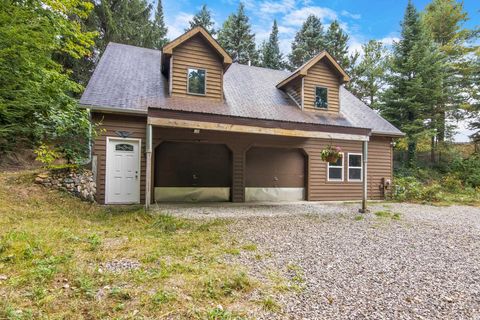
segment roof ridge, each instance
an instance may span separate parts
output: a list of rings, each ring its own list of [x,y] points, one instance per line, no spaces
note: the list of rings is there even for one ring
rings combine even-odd
[[[249,65],[243,64],[236,62],[235,62],[232,64],[238,65],[244,67],[250,68],[254,68],[266,70],[278,72],[289,73],[291,72],[287,70],[282,70],[265,67],[252,65]]]
[[[144,47],[128,44],[121,43],[112,41],[110,41],[107,45],[107,47],[111,45],[116,45],[129,47],[141,49],[155,51],[155,52],[159,52],[161,53],[162,51],[158,49],[156,49]]]

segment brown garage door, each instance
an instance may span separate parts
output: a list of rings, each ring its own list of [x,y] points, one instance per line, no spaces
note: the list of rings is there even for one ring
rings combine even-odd
[[[230,197],[231,177],[231,155],[229,150],[225,145],[197,143],[175,142],[164,142],[157,147],[155,151],[155,198],[159,201],[228,201]]]
[[[247,152],[246,161],[246,201],[270,201],[293,200],[303,200],[305,192],[305,158],[301,150],[295,149],[272,148],[262,147],[253,147]]]

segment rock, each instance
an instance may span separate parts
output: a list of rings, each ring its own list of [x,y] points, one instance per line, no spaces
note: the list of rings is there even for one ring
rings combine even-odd
[[[70,287],[68,283],[66,283],[61,287],[64,289],[69,289]]]
[[[43,183],[43,179],[39,177],[36,177],[34,181],[34,182],[38,184],[42,184]]]
[[[44,179],[48,178],[49,176],[49,174],[47,173],[42,173],[38,174],[38,177]]]
[[[4,275],[0,275],[0,281],[4,281],[8,279],[8,276]]]

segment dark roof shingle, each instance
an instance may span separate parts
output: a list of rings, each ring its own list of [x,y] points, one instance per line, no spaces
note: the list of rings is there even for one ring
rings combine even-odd
[[[98,64],[83,95],[80,100],[80,104],[86,107],[108,109],[119,112],[147,112],[148,108],[154,108],[258,119],[348,127],[369,128],[374,133],[399,135],[403,134],[345,89],[340,90],[341,111],[338,115],[316,112],[303,112],[282,90],[276,89],[276,84],[287,77],[290,72],[243,65],[235,63],[228,69],[224,76],[224,90],[225,102],[189,97],[168,97],[168,83],[161,71],[161,51],[125,45],[110,43]]]

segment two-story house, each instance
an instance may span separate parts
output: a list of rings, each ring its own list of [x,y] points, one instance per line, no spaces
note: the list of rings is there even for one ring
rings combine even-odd
[[[106,204],[127,203],[149,203],[165,201],[230,201],[234,202],[296,200],[324,201],[333,200],[360,200],[366,195],[371,199],[383,199],[392,175],[392,141],[403,134],[343,87],[350,78],[327,51],[321,53],[293,72],[274,70],[235,63],[220,45],[202,27],[197,27],[169,43],[160,51],[113,43],[108,45],[80,101],[81,106],[90,109],[92,121],[99,124],[101,134],[94,140],[93,155],[96,160],[97,186],[97,202]],[[335,163],[322,162],[321,151],[329,145],[342,147],[342,157]]]

